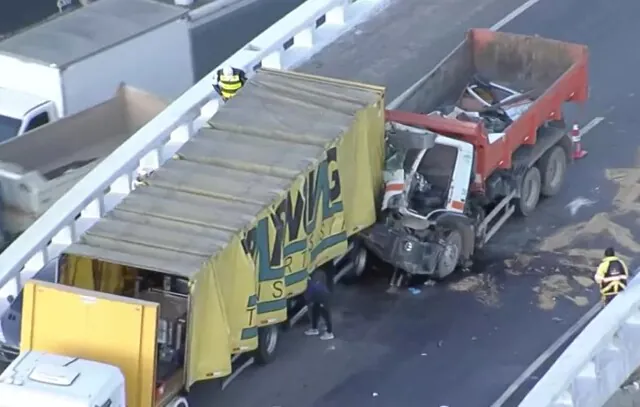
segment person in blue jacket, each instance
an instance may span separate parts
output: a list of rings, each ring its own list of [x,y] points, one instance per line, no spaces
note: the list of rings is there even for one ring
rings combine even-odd
[[[314,271],[307,281],[307,289],[305,292],[305,299],[309,307],[311,323],[311,327],[305,331],[305,335],[312,336],[319,335],[318,325],[321,317],[324,321],[326,326],[326,331],[319,338],[323,340],[329,340],[334,338],[330,306],[330,299],[331,293],[330,286],[327,282],[328,275],[332,273],[326,273],[321,270]]]

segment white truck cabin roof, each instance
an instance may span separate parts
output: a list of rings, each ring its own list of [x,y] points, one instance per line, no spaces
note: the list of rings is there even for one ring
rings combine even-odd
[[[0,42],[0,53],[31,61],[62,68],[111,47],[186,15],[189,10],[151,0],[102,0],[68,13],[58,16],[20,32]]]
[[[124,382],[124,377],[118,368],[107,364],[64,356],[54,355],[36,351],[29,351],[20,354],[16,360],[0,375],[0,405],[4,407],[37,406],[60,407],[85,407],[92,406],[96,396],[108,387],[114,389]]]

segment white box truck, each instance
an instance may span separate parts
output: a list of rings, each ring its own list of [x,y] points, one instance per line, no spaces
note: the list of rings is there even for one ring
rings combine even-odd
[[[112,97],[122,83],[151,93],[172,101],[194,84],[192,53],[187,10],[152,0],[102,0],[77,10],[52,19],[18,33],[0,42],[0,143],[47,123],[92,107]]]

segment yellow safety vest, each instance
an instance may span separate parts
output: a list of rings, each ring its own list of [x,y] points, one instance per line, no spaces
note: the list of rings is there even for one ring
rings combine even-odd
[[[239,75],[235,75],[228,76],[221,74],[219,77],[219,86],[221,94],[223,99],[227,100],[234,96],[236,93],[243,85]]]
[[[626,266],[622,260],[615,256],[611,256],[604,258],[598,267],[596,274],[596,280],[599,280],[600,290],[603,297],[613,296],[624,290],[626,286],[628,278],[628,271]]]

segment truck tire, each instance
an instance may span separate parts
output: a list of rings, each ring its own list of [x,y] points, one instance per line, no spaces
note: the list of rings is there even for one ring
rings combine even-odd
[[[565,151],[561,146],[557,145],[546,152],[537,163],[537,166],[541,174],[541,194],[546,197],[551,197],[559,193],[563,185],[566,173],[567,163],[567,159]]]
[[[458,265],[462,251],[463,245],[463,237],[460,231],[456,229],[453,229],[448,232],[445,238],[445,243],[446,247],[443,253],[441,254],[437,264],[434,276],[435,279],[440,280],[444,279],[455,271]]]
[[[364,244],[356,241],[352,249],[345,257],[345,259],[338,264],[338,273],[349,264],[352,268],[346,273],[342,277],[340,281],[345,284],[349,285],[358,282],[366,270],[368,261],[369,254]]]
[[[275,359],[279,335],[279,328],[277,324],[258,328],[258,347],[255,352],[254,356],[257,364],[261,365],[265,365],[271,362]]]
[[[541,185],[541,175],[539,169],[535,166],[531,166],[526,172],[522,179],[520,186],[520,197],[516,203],[516,210],[520,215],[525,217],[530,215],[535,209],[540,199]]]

